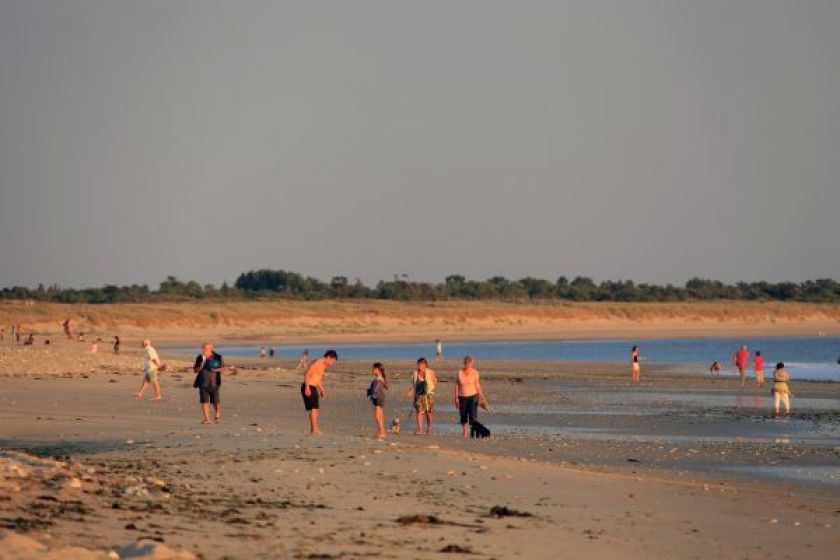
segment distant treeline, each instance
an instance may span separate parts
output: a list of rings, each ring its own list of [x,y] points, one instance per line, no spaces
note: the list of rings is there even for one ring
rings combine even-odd
[[[380,282],[373,288],[356,279],[353,283],[343,276],[333,277],[329,282],[292,272],[265,269],[242,273],[231,288],[226,282],[219,287],[212,284],[202,285],[194,281],[183,282],[171,275],[154,290],[145,285],[118,286],[110,285],[99,288],[68,289],[58,286],[30,288],[23,287],[3,288],[0,292],[0,300],[35,300],[65,303],[111,303],[193,299],[238,299],[277,298],[298,300],[349,299],[371,299],[411,301],[458,300],[551,300],[641,302],[673,302],[697,300],[762,300],[816,302],[840,302],[840,283],[832,279],[821,279],[799,283],[789,282],[774,283],[762,282],[727,284],[718,281],[696,278],[689,280],[684,286],[640,284],[629,281],[606,281],[598,283],[589,278],[579,276],[570,281],[565,276],[553,281],[529,277],[513,281],[500,276],[481,281],[469,280],[459,275],[448,276],[443,283],[414,282],[403,276]]]

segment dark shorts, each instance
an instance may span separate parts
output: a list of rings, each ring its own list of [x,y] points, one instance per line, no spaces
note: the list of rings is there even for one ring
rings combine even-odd
[[[478,402],[479,398],[477,394],[469,397],[458,397],[460,420],[461,425],[468,424],[472,425],[477,419]]]
[[[216,387],[199,387],[199,391],[200,401],[201,404],[211,403],[215,405],[220,404],[220,398],[219,387],[215,386]]]
[[[319,389],[315,386],[310,386],[310,395],[308,398],[305,394],[306,385],[302,383],[301,386],[301,394],[303,399],[304,405],[306,410],[309,411],[320,408],[319,395]]]
[[[374,407],[384,407],[385,405],[385,397],[377,399],[372,397],[371,401]]]

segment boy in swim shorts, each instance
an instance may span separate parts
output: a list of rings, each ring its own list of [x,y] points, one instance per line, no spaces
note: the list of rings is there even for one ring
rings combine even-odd
[[[325,392],[323,388],[323,376],[327,368],[338,360],[337,353],[333,350],[328,350],[323,357],[316,360],[311,363],[306,370],[301,388],[302,399],[310,421],[310,432],[313,436],[321,434],[318,424],[318,419],[320,407],[320,398],[325,397]]]

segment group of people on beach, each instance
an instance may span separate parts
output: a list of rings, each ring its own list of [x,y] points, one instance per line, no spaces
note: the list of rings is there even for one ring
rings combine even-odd
[[[10,326],[10,341],[16,344],[20,342],[23,332],[20,324],[15,323]],[[0,341],[5,341],[5,327],[0,327]]]
[[[225,364],[223,356],[215,351],[211,343],[205,342],[195,360],[193,368],[195,375],[193,386],[198,390],[203,424],[221,423],[220,391]],[[478,408],[489,408],[473,358],[466,355],[455,379],[454,403],[459,415],[463,437],[468,437],[478,424]],[[428,359],[420,356],[409,378],[408,398],[412,399],[412,407],[416,417],[416,435],[431,435],[433,428],[438,380],[437,373],[429,367]],[[300,358],[302,363],[307,358],[304,376],[300,388],[303,404],[309,420],[310,434],[321,435],[319,418],[322,401],[326,396],[324,378],[328,368],[339,360],[336,350],[327,350],[324,355],[308,364],[308,352]],[[372,381],[366,393],[373,407],[373,415],[378,438],[386,438],[385,415],[386,394],[389,388],[385,367],[380,361],[371,366]],[[152,401],[161,401],[162,395],[158,374],[166,367],[148,338],[140,342],[143,350],[144,371],[141,386],[135,396],[139,401],[150,387],[155,392]],[[392,428],[395,432],[399,429],[399,418],[395,418]],[[209,411],[212,404],[214,413],[212,420]]]
[[[785,415],[790,413],[790,400],[791,392],[789,386],[790,377],[783,362],[778,362],[773,373],[773,385],[771,392],[774,398],[774,415],[780,415],[780,406],[784,406]],[[747,376],[747,372],[750,355],[747,345],[743,344],[734,355],[733,364],[739,374],[739,382],[741,390],[745,388]],[[756,387],[760,389],[765,385],[764,373],[765,361],[760,352],[756,350],[753,363]],[[715,375],[715,362],[712,366],[712,374]],[[717,372],[721,371],[719,366]]]
[[[778,416],[780,412],[780,406],[784,407],[785,414],[790,414],[790,400],[791,392],[789,386],[790,377],[783,362],[778,362],[774,371],[773,378],[774,383],[770,393],[774,398],[774,415]],[[743,392],[746,385],[750,354],[746,344],[742,344],[733,357],[733,366],[738,371],[740,388]],[[765,383],[764,373],[765,361],[760,351],[755,351],[753,363],[756,384],[756,388],[761,389]],[[631,377],[633,383],[639,383],[640,373],[640,358],[638,345],[633,345],[631,349]],[[723,368],[719,361],[714,361],[709,368],[710,374],[714,377],[720,375]]]
[[[455,407],[459,414],[463,437],[468,437],[471,431],[478,423],[478,407],[488,408],[487,400],[481,385],[479,372],[474,366],[474,359],[470,356],[466,356],[463,361],[463,366],[458,372],[455,380],[454,401]],[[416,435],[432,435],[435,410],[435,398],[438,379],[436,372],[429,367],[428,360],[424,357],[419,357],[416,363],[416,367],[409,377],[410,383],[407,395],[413,401],[412,405],[416,418]],[[329,350],[307,368],[301,388],[305,408],[309,416],[311,434],[317,435],[321,434],[318,422],[320,399],[324,397],[323,378],[326,369],[338,360],[337,353],[333,350]],[[377,431],[377,437],[381,439],[386,437],[385,416],[386,397],[389,386],[384,365],[380,362],[376,362],[370,367],[373,378],[367,391],[367,395],[373,407],[373,416]],[[397,430],[400,419],[396,418],[392,429]]]

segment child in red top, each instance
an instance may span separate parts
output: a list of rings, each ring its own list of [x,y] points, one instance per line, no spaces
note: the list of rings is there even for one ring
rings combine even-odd
[[[764,359],[761,355],[761,351],[756,351],[754,360],[755,378],[756,376],[757,387],[760,388],[764,385]]]

